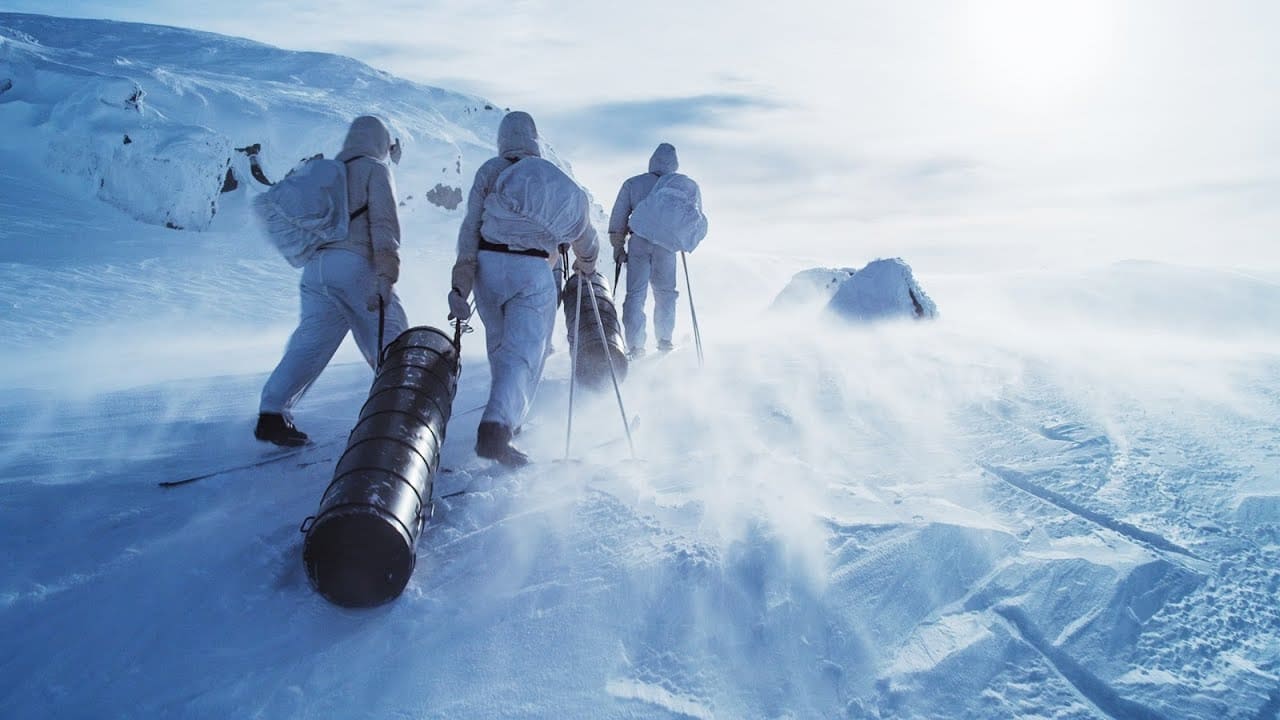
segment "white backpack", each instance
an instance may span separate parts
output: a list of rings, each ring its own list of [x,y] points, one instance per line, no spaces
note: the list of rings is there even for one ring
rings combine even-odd
[[[349,213],[347,196],[346,163],[317,157],[307,161],[252,201],[255,213],[271,242],[293,267],[302,267],[321,245],[343,240],[348,236],[350,221],[367,210],[367,206],[354,213]]]
[[[653,189],[633,210],[627,223],[635,234],[673,252],[692,252],[706,236],[708,227],[707,220],[703,213],[699,186],[690,177],[679,173],[669,173],[660,177]]]
[[[505,243],[513,242],[524,247],[539,248],[555,254],[557,245],[575,242],[586,230],[589,210],[587,196],[574,180],[549,161],[539,157],[526,157],[513,163],[500,173],[491,192],[487,195],[484,204],[481,228],[486,237],[491,233]]]

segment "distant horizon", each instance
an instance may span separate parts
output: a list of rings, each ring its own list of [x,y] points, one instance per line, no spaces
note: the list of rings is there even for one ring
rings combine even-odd
[[[900,253],[960,255],[968,263],[992,255],[1012,267],[1103,264],[1127,258],[1280,270],[1272,239],[1280,228],[1280,210],[1264,199],[1280,192],[1280,145],[1268,129],[1280,125],[1280,102],[1267,76],[1280,59],[1265,30],[1280,19],[1280,6],[1254,0],[1207,8],[1193,2],[1049,2],[1032,5],[1011,1],[855,3],[837,12],[814,0],[786,7],[709,5],[600,8],[591,2],[429,3],[370,16],[351,1],[327,4],[230,2],[197,8],[169,0],[122,2],[9,2],[7,10],[160,24],[239,36],[288,49],[339,53],[416,82],[485,97],[499,106],[526,110],[606,208],[623,178],[644,171],[652,147],[665,140],[679,147],[683,170],[702,183],[715,238],[754,250],[791,246],[804,255],[823,249],[813,238],[840,238],[852,260]],[[648,38],[650,46],[630,46],[623,38]]]

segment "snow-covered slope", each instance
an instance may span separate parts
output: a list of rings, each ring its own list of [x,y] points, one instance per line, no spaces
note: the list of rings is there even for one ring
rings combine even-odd
[[[193,344],[210,348],[213,335],[232,346],[218,348],[229,370],[261,363],[257,359],[236,362],[239,344],[260,352],[258,337],[266,325],[274,336],[296,316],[296,272],[281,263],[249,217],[249,198],[265,187],[253,177],[254,162],[268,180],[280,178],[300,160],[319,152],[334,156],[353,117],[370,112],[384,117],[404,145],[403,160],[394,168],[400,202],[406,272],[398,292],[433,317],[444,310],[444,296],[429,273],[451,262],[463,195],[478,165],[494,154],[493,142],[503,110],[489,101],[401,80],[345,57],[281,50],[249,41],[176,28],[0,13],[0,109],[0,208],[0,309],[0,333],[19,342],[0,349],[0,357],[15,357],[3,366],[28,384],[67,383],[66,355],[48,341],[97,342],[104,365],[93,382],[99,387],[150,379],[157,364],[165,378],[202,372],[170,354]],[[140,351],[159,361],[138,375]],[[543,153],[571,171],[548,144]],[[208,231],[196,233],[164,231],[165,226]],[[224,193],[229,168],[236,188]]]
[[[5,155],[0,181],[0,595],[0,707],[5,717],[1276,718],[1280,703],[1280,339],[1277,277],[1148,263],[1103,267],[1088,272],[954,273],[945,267],[913,268],[945,313],[934,323],[891,322],[833,331],[822,318],[765,312],[767,303],[811,258],[748,256],[708,241],[690,260],[708,364],[699,372],[683,314],[675,353],[635,364],[623,389],[628,414],[638,415],[637,460],[629,460],[613,396],[578,401],[573,463],[561,463],[569,359],[556,353],[522,444],[540,462],[520,472],[494,473],[469,448],[488,385],[480,333],[465,339],[463,376],[443,457],[436,513],[420,541],[418,570],[401,599],[376,611],[341,611],[311,592],[303,573],[298,522],[314,511],[369,385],[370,371],[348,350],[303,400],[297,419],[317,442],[297,455],[164,491],[154,483],[271,458],[250,436],[258,391],[296,314],[296,274],[243,226],[245,191],[223,195],[208,232],[173,231],[102,203],[84,178],[46,161],[56,129],[35,104],[0,97]],[[430,164],[461,153],[464,179],[485,154],[498,114],[330,56],[287,53],[238,40],[169,29],[0,14],[7,51],[109,76],[115,67],[148,67],[144,101],[176,126],[210,129],[236,147],[261,141],[264,171],[278,173],[301,152],[334,149],[346,113],[373,111],[392,117],[410,141],[397,175],[406,198],[455,170]],[[414,323],[441,324],[456,211],[411,202],[406,208],[405,304]],[[330,111],[333,93],[353,76],[406,94],[370,90],[351,106]],[[865,264],[834,243],[824,263]],[[301,138],[308,117],[329,129]],[[236,121],[255,102],[269,111]]]
[[[404,145],[405,164],[397,168],[400,193],[410,211],[456,212],[462,189],[479,163],[492,155],[492,141],[503,110],[485,100],[404,81],[345,57],[286,51],[248,41],[167,27],[6,14],[0,16],[0,97],[1,146],[72,176],[81,187],[143,222],[205,230],[216,215],[229,166],[242,186],[255,187],[247,158],[252,152],[268,180],[279,178],[303,158],[319,153],[334,154],[352,117],[371,112],[382,114]]]

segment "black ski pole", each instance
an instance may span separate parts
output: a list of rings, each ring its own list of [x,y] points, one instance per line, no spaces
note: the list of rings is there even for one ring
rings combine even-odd
[[[557,293],[557,311],[563,302],[564,283],[567,277],[563,260],[563,255],[561,255],[561,259],[558,264],[558,267],[553,270],[555,278]]]
[[[379,370],[383,361],[385,318],[385,300],[379,292],[379,314],[377,358],[375,366],[375,372]]]
[[[560,267],[557,282],[557,311],[564,300],[564,287],[567,281],[568,275],[568,251],[562,246],[560,250]]]
[[[616,298],[617,292],[618,284],[622,267],[622,263],[615,260],[615,279],[613,287],[614,294]]]

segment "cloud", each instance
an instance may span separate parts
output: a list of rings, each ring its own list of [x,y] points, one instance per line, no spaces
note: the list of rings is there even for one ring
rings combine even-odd
[[[695,96],[651,99],[594,104],[552,115],[546,124],[555,128],[555,133],[562,143],[621,151],[653,146],[674,132],[724,127],[741,119],[741,114],[778,109],[780,105],[766,98],[742,94],[704,94]]]
[[[1211,8],[1190,3],[1048,1],[1011,12],[973,3],[796,0],[753,4],[749,13],[729,2],[620,4],[575,0],[388,0],[372,13],[354,0],[228,0],[208,6],[170,0],[11,0],[9,9],[164,23],[233,34],[292,48],[346,53],[412,80],[479,95],[502,107],[525,109],[536,117],[541,131],[599,198],[610,198],[624,177],[642,171],[653,147],[664,140],[677,144],[684,168],[699,181],[718,224],[773,242],[774,238],[846,233],[850,224],[920,223],[932,243],[940,216],[960,229],[981,226],[1010,244],[1053,235],[1067,257],[1081,257],[1082,236],[1107,255],[1123,243],[1133,256],[1166,257],[1176,242],[1189,249],[1209,237],[1227,237],[1254,262],[1276,267],[1273,175],[1280,158],[1275,132],[1280,106],[1270,73],[1280,54],[1268,31],[1280,17],[1280,3],[1255,0]]]
[[[337,53],[356,58],[375,67],[391,64],[407,56],[412,56],[419,61],[430,61],[448,58],[456,54],[456,50],[439,45],[425,46],[404,41],[375,41],[351,39],[343,42],[335,49]]]
[[[971,175],[980,169],[981,163],[971,158],[955,156],[938,155],[924,158],[910,164],[904,169],[903,177],[910,180],[929,181]]]

